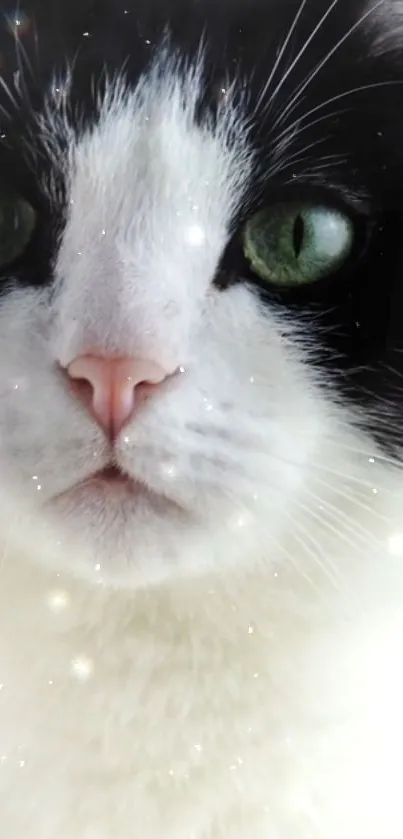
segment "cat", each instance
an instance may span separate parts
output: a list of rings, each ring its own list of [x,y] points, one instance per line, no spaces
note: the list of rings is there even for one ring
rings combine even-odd
[[[403,568],[402,380],[403,368],[403,2],[395,0],[147,0],[23,0],[16,6],[2,1],[0,31],[0,835],[12,839],[376,839],[401,839]]]

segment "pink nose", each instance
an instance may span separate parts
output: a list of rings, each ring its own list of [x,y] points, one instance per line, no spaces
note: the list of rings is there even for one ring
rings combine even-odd
[[[167,378],[170,374],[155,363],[146,360],[127,357],[119,358],[111,358],[92,355],[77,357],[68,367],[67,371],[74,388],[74,392],[100,426],[110,438],[115,438],[126,424],[130,421],[138,405],[139,399]]]

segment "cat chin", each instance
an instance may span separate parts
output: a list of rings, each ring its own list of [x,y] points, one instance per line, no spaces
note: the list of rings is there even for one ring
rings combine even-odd
[[[132,590],[176,583],[188,579],[196,579],[245,566],[249,562],[255,545],[263,542],[259,533],[259,520],[229,511],[224,501],[216,506],[214,515],[200,515],[182,509],[170,500],[146,491],[130,492],[124,486],[112,487],[93,480],[67,491],[42,507],[30,505],[17,495],[3,499],[0,515],[0,552],[5,562],[14,562],[17,556],[33,566],[42,567],[66,580],[71,577],[81,579],[93,585]]]

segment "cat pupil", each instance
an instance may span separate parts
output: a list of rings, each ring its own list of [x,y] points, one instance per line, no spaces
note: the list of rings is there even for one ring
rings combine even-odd
[[[300,255],[304,239],[305,229],[305,225],[301,214],[298,214],[295,220],[293,230],[293,243],[294,251],[296,259],[298,259]]]

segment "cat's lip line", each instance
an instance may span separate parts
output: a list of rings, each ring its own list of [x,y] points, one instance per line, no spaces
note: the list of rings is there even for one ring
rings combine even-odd
[[[77,489],[97,483],[111,486],[115,485],[116,487],[120,486],[125,488],[131,493],[135,494],[148,493],[152,493],[152,490],[147,487],[146,483],[136,478],[133,478],[118,465],[112,462],[90,474],[73,485],[67,492],[71,492]]]
[[[110,461],[109,463],[75,483],[55,496],[54,501],[62,499],[67,496],[72,495],[86,489],[90,490],[92,486],[104,487],[112,491],[115,487],[117,491],[122,490],[134,499],[143,497],[148,498],[160,503],[166,503],[184,512],[184,508],[167,495],[148,486],[146,482],[140,479],[133,477],[116,463]]]
[[[133,479],[120,467],[116,464],[110,463],[90,475],[87,480],[96,479],[100,479],[113,482],[116,481],[123,481],[137,483],[142,483],[137,479]]]

